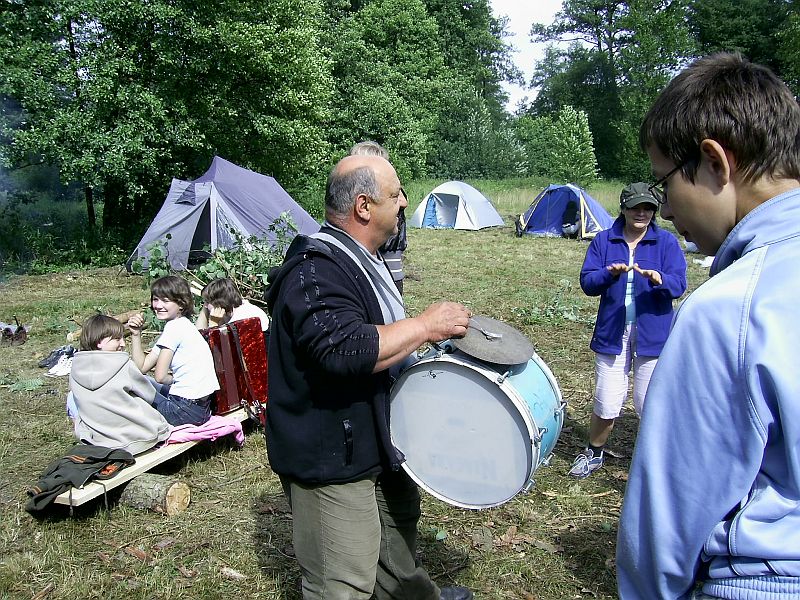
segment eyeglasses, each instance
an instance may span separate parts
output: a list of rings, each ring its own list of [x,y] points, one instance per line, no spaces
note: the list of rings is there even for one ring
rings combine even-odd
[[[659,205],[663,205],[666,200],[666,192],[663,186],[671,176],[684,167],[688,163],[688,159],[679,164],[662,177],[660,178],[654,183],[648,187],[648,190],[658,203]]]

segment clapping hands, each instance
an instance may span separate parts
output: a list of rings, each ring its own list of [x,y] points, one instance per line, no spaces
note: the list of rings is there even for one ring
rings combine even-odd
[[[641,269],[637,263],[630,265],[622,263],[613,263],[606,267],[614,276],[618,276],[632,269],[636,272],[645,277],[654,285],[661,285],[662,281],[661,274],[657,271],[649,269]]]

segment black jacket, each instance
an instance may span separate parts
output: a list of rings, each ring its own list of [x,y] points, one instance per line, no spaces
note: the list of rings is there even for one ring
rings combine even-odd
[[[126,466],[134,464],[135,460],[132,454],[125,450],[107,448],[99,446],[80,444],[69,449],[66,455],[53,461],[42,474],[38,483],[27,491],[30,497],[24,509],[32,514],[41,511],[54,501],[57,496],[71,487],[80,487],[91,479],[109,479]]]
[[[376,326],[384,323],[378,300],[360,268],[341,249],[299,234],[290,246],[283,265],[271,273],[267,301],[272,320],[268,356],[268,403],[266,429],[268,451],[271,467],[276,473],[309,483],[335,483],[353,481],[378,473],[384,468],[397,469],[403,458],[391,443],[389,432],[389,374],[387,370],[372,374],[379,352],[379,340]]]

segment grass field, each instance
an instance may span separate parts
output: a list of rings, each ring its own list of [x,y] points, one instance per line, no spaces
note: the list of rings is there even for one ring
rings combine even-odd
[[[277,477],[269,469],[263,435],[251,428],[241,451],[225,442],[199,446],[162,467],[159,472],[180,475],[192,487],[192,502],[185,512],[169,518],[111,502],[107,510],[99,500],[72,515],[60,510],[39,521],[24,513],[25,491],[45,467],[73,443],[70,425],[64,411],[67,378],[49,379],[35,364],[63,342],[74,322],[95,310],[116,313],[137,307],[149,297],[140,280],[116,269],[102,269],[49,275],[13,277],[0,285],[0,320],[10,322],[14,315],[33,328],[25,345],[0,348],[0,598],[118,598],[127,600],[162,598],[228,598],[299,599],[298,572],[291,550],[291,523]],[[638,421],[631,407],[626,407],[610,441],[612,455],[605,467],[584,482],[565,476],[573,456],[583,446],[591,407],[592,355],[588,347],[597,301],[582,294],[577,279],[587,244],[573,240],[514,237],[511,216],[519,213],[542,187],[531,184],[529,189],[488,190],[507,222],[505,227],[477,232],[410,230],[407,256],[406,300],[412,315],[439,299],[465,302],[475,313],[501,319],[525,333],[554,374],[568,403],[567,418],[550,465],[539,468],[534,489],[497,508],[481,511],[459,510],[424,494],[420,531],[421,560],[438,583],[471,586],[479,599],[610,599],[616,597],[614,557],[617,523]],[[609,189],[592,192],[604,204],[614,207],[620,186],[608,185]],[[690,290],[708,277],[689,256]]]

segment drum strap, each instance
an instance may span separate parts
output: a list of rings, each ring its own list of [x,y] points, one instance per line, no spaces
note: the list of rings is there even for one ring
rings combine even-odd
[[[392,315],[394,321],[398,321],[398,316],[392,308],[392,300],[389,299],[388,294],[391,294],[395,302],[399,302],[401,306],[403,305],[402,298],[398,298],[398,291],[395,285],[390,286],[382,276],[378,272],[372,261],[364,254],[364,250],[360,248],[356,242],[346,234],[331,227],[323,226],[319,233],[327,235],[334,238],[349,250],[357,259],[369,276],[382,300]],[[387,271],[391,275],[385,263],[383,263]]]
[[[241,404],[242,400],[239,396],[239,392],[236,377],[236,372],[233,361],[233,357],[231,351],[229,334],[229,330],[227,326],[223,326],[219,328],[220,349],[223,361],[224,374],[223,375],[226,388],[226,392],[228,396],[235,394]]]

